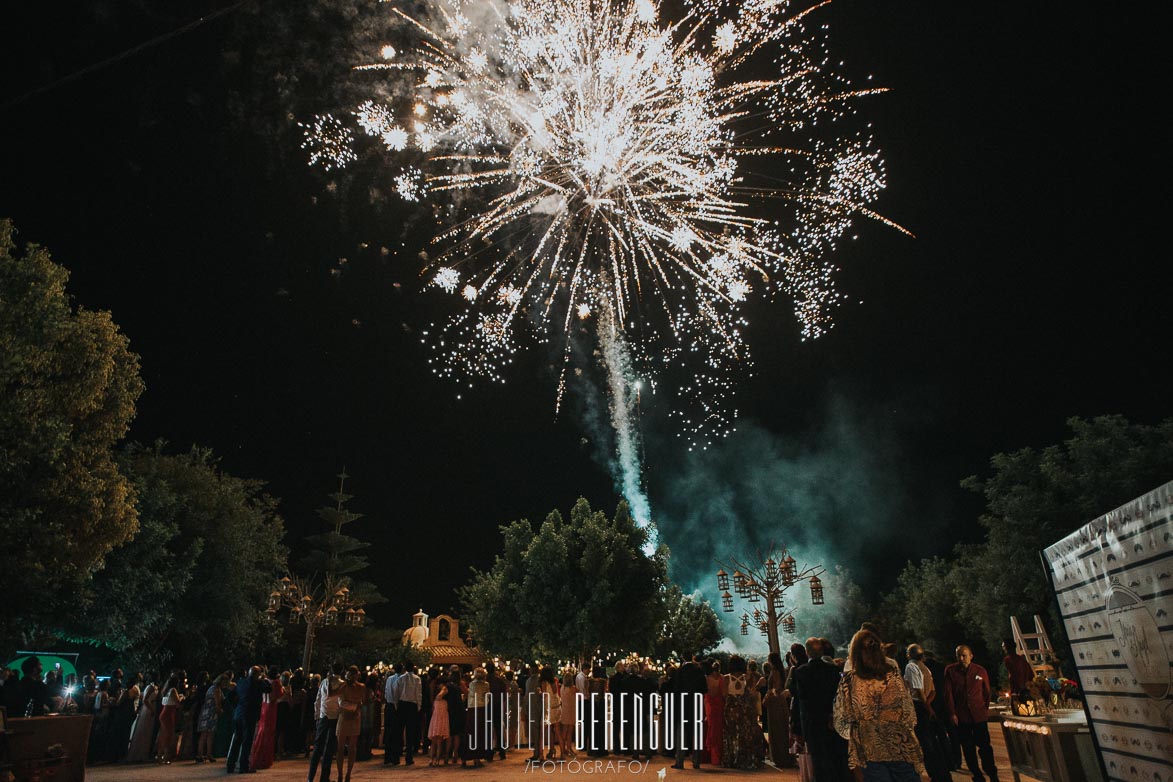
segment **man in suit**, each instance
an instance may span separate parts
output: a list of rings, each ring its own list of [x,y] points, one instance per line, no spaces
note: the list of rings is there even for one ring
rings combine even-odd
[[[398,665],[396,670],[403,669],[396,679],[394,721],[391,732],[391,742],[387,750],[396,759],[391,762],[397,763],[400,752],[404,751],[406,765],[413,765],[413,758],[419,743],[419,711],[422,701],[422,684],[420,677],[416,675],[414,662]]]
[[[850,776],[848,768],[846,743],[831,726],[834,703],[841,677],[840,671],[829,659],[833,658],[833,649],[829,652],[824,651],[830,644],[824,639],[811,637],[804,643],[810,661],[794,669],[791,679],[791,732],[805,744],[810,756],[815,782],[848,782]]]
[[[239,761],[239,773],[255,773],[255,769],[249,768],[252,745],[260,715],[264,694],[271,692],[271,683],[264,675],[262,666],[254,666],[238,681],[236,689],[238,700],[233,717],[234,729],[226,765],[226,773],[234,773]]]
[[[697,694],[703,695],[707,693],[708,687],[707,680],[698,660],[694,655],[694,659],[681,666],[676,675],[674,690],[671,694],[677,714],[675,720],[677,727],[675,738],[676,745],[674,769],[683,769],[683,760],[686,752],[691,753],[693,769],[700,769],[703,740],[695,741],[697,722],[703,720],[703,711],[697,711]],[[703,728],[699,733],[703,736]]]

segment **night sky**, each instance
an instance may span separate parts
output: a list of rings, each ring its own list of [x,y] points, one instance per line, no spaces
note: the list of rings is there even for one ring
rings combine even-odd
[[[45,244],[72,273],[70,289],[80,305],[110,310],[141,359],[146,387],[130,437],[212,447],[232,474],[263,479],[280,500],[291,546],[311,530],[343,463],[351,475],[352,508],[367,515],[351,532],[373,543],[371,578],[390,599],[375,619],[405,627],[418,605],[433,613],[454,608],[453,589],[499,548],[498,524],[569,507],[580,494],[611,512],[618,496],[597,456],[608,444],[583,424],[575,403],[554,416],[554,376],[541,349],[520,355],[505,385],[463,393],[431,374],[419,333],[444,315],[434,292],[421,292],[416,254],[430,236],[432,221],[391,198],[370,198],[373,171],[333,179],[306,167],[294,121],[333,107],[328,76],[363,58],[346,46],[346,22],[307,0],[256,0],[201,26],[40,93],[25,94],[230,4],[81,1],[68,13],[45,4],[0,12],[0,215],[14,218],[22,240]],[[858,83],[868,76],[892,92],[858,104],[886,158],[889,185],[875,208],[917,235],[916,239],[864,222],[836,256],[847,298],[828,337],[802,343],[786,302],[752,309],[747,338],[756,359],[755,375],[741,383],[739,432],[707,454],[684,454],[655,398],[643,400],[646,485],[665,539],[681,556],[676,576],[692,587],[715,552],[692,537],[699,525],[727,525],[740,542],[795,538],[871,587],[886,588],[907,558],[946,553],[958,540],[975,540],[981,501],[957,487],[961,478],[986,471],[991,454],[1061,440],[1066,417],[1118,413],[1148,424],[1167,416],[1171,375],[1163,210],[1168,131],[1151,117],[1156,75],[1167,69],[1129,15],[1076,16],[1070,4],[837,1],[818,17],[829,24],[831,50]]]

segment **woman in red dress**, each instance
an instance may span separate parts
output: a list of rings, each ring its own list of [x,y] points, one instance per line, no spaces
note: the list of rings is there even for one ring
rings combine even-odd
[[[277,669],[272,667],[269,672],[271,691],[264,695],[261,714],[250,757],[250,769],[266,769],[272,766],[275,754],[278,706],[284,693]]]
[[[706,732],[704,744],[709,756],[708,762],[715,767],[720,767],[724,730],[724,719],[726,688],[726,679],[721,673],[720,661],[711,657],[704,665],[707,670],[707,678],[708,690],[705,696]]]

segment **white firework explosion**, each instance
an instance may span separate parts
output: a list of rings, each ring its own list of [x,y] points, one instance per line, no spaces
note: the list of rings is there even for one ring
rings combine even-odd
[[[838,299],[827,254],[858,214],[888,222],[868,208],[884,185],[882,161],[865,133],[840,139],[823,128],[848,113],[849,99],[881,90],[855,90],[829,70],[821,40],[806,29],[805,18],[824,3],[796,10],[790,0],[685,0],[682,18],[665,19],[656,0],[433,0],[426,16],[414,17],[388,3],[411,43],[403,50],[381,49],[384,61],[357,67],[379,79],[410,83],[407,97],[367,100],[354,111],[360,125],[408,168],[394,182],[404,199],[454,199],[449,226],[434,239],[441,249],[425,273],[461,310],[428,338],[440,354],[432,364],[441,375],[478,375],[500,380],[518,345],[514,331],[534,329],[539,340],[556,342],[568,362],[573,360],[572,332],[591,320],[621,331],[634,374],[647,378],[672,363],[688,365],[691,380],[677,391],[685,403],[674,406],[689,437],[727,431],[734,415],[728,403],[738,368],[748,365],[741,308],[753,297],[789,297],[805,339],[823,335]],[[403,94],[376,82],[371,94]]]

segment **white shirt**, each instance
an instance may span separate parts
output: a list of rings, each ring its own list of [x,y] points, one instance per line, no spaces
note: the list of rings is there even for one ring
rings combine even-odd
[[[422,705],[422,686],[420,678],[409,670],[403,674],[397,676],[395,686],[395,701],[396,705],[401,702],[410,702],[414,703],[418,706]]]
[[[398,704],[398,696],[396,690],[396,686],[401,676],[400,674],[392,674],[386,678],[384,694],[386,703],[394,705]]]
[[[576,691],[585,693],[587,690],[587,677],[584,671],[579,671],[576,676],[575,683]]]
[[[906,666],[904,673],[904,679],[909,689],[914,700],[921,700],[920,695],[924,687],[924,679],[922,671],[915,661],[910,661]]]
[[[337,720],[340,709],[340,706],[337,698],[330,696],[331,682],[334,677],[329,677],[321,682],[319,686],[315,703],[315,713],[318,719],[324,719]]]

